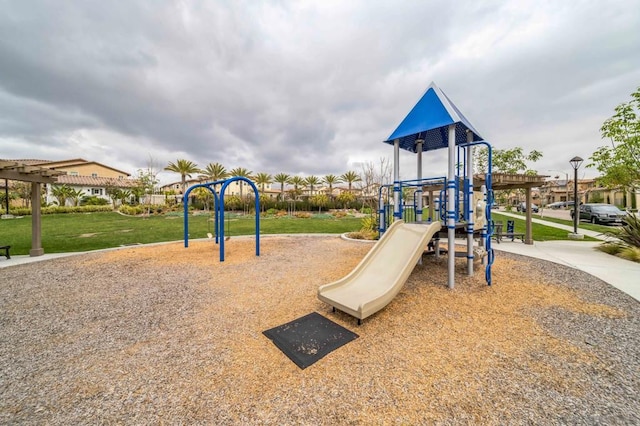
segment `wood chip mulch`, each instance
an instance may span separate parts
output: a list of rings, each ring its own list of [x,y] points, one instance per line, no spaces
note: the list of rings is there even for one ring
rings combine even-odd
[[[474,277],[467,277],[464,259],[456,260],[456,289],[446,289],[446,259],[426,255],[394,302],[358,327],[353,317],[332,310],[316,298],[317,287],[346,275],[372,246],[331,237],[277,237],[262,237],[261,257],[255,257],[255,241],[248,238],[233,238],[226,243],[226,262],[219,263],[217,247],[210,241],[191,242],[187,250],[179,243],[121,249],[4,268],[0,285],[0,424],[309,424],[640,424],[640,303],[590,275],[552,263],[500,253],[493,268],[493,286],[487,288],[480,265]],[[300,370],[261,332],[317,310],[361,337],[337,350],[305,370]]]

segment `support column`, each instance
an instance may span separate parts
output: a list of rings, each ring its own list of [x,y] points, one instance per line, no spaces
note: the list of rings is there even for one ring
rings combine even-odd
[[[41,242],[41,199],[40,194],[41,184],[34,182],[31,185],[31,198],[32,220],[32,241],[30,255],[32,257],[40,256],[44,254]]]
[[[429,218],[429,222],[431,222],[433,220],[434,216],[434,202],[435,204],[434,197],[434,193],[431,189],[428,194],[429,194],[429,203],[428,208]]]
[[[416,222],[421,223],[423,220],[422,216],[423,210],[423,201],[422,197],[423,193],[422,185],[421,181],[422,177],[422,167],[423,141],[422,139],[417,139],[416,142],[417,164],[417,171],[418,189],[416,190],[417,194],[416,217]]]
[[[446,220],[448,231],[448,287],[453,290],[455,283],[455,223],[456,219],[455,215],[457,199],[456,193],[455,154],[455,141],[456,133],[454,124],[448,126],[448,164],[447,187],[447,216]]]
[[[525,244],[531,245],[533,244],[532,233],[532,210],[531,206],[532,200],[532,191],[531,187],[526,187],[526,199],[525,203],[526,209],[526,221],[525,240]]]
[[[473,181],[473,146],[468,146],[466,149],[466,158],[467,162],[466,166],[467,183],[468,193],[467,198],[468,202],[466,218],[467,220],[467,275],[472,276],[474,272],[474,266],[473,268],[474,258],[473,247],[474,243],[473,238],[474,226],[474,208],[475,206],[474,202]],[[473,142],[473,133],[467,129],[467,142]]]
[[[399,161],[399,139],[395,139],[394,142],[394,191],[393,195],[394,205],[394,220],[398,220],[402,218],[401,209],[400,184]]]
[[[384,191],[384,187],[381,187],[379,191],[379,200],[378,209],[379,219],[378,228],[379,236],[380,238],[385,231],[386,233],[385,212]],[[388,197],[388,191],[387,194]]]

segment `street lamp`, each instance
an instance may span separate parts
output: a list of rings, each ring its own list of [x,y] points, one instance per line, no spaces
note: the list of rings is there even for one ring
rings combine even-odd
[[[574,170],[574,234],[577,234],[577,226],[579,218],[579,211],[578,206],[579,208],[578,195],[578,183],[577,185],[578,177],[578,170],[583,161],[582,157],[576,156],[569,161]]]

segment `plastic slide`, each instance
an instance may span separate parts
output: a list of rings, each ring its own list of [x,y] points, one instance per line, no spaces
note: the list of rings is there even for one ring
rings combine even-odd
[[[337,309],[362,320],[375,313],[386,306],[399,292],[414,268],[431,238],[441,227],[440,221],[427,224],[408,224],[401,220],[397,220],[391,225],[382,237],[362,260],[348,275],[337,281],[318,287],[318,298]]]

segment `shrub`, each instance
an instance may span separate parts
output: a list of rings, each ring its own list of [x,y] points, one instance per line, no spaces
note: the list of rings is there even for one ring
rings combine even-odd
[[[294,213],[295,217],[304,219],[313,217],[311,216],[313,215],[309,212],[296,212]]]
[[[640,218],[634,214],[628,213],[625,219],[625,224],[621,227],[612,229],[605,232],[605,235],[616,238],[618,241],[605,243],[597,248],[607,253],[616,255],[631,261],[640,262]]]
[[[366,231],[360,230],[362,231],[357,231],[348,233],[347,236],[348,238],[362,240],[373,240],[377,239],[378,235],[376,232]]]
[[[630,246],[622,248],[622,249],[618,255],[622,258],[636,262],[640,262],[640,247],[635,247]]]
[[[597,247],[597,249],[608,254],[613,255],[617,255],[622,250],[622,246],[620,244],[608,242],[602,244]]]
[[[367,232],[369,231],[373,232],[377,232],[378,228],[377,217],[375,216],[366,216],[368,217],[364,217],[361,221],[361,232]]]
[[[625,224],[621,227],[612,229],[606,232],[605,235],[614,237],[622,241],[627,246],[640,248],[640,218],[634,214],[628,213],[625,218]]]
[[[141,205],[137,205],[133,206],[129,205],[121,205],[118,209],[120,213],[127,215],[131,215],[133,216],[141,214],[143,210]]]
[[[103,198],[102,198],[95,196],[84,196],[81,201],[81,205],[86,206],[96,205],[97,206],[108,205],[109,201]]]
[[[98,205],[76,206],[62,206],[53,205],[41,208],[41,215],[57,214],[78,213],[107,212],[114,211],[110,205]],[[10,213],[17,216],[23,216],[32,214],[31,208],[11,208]]]

